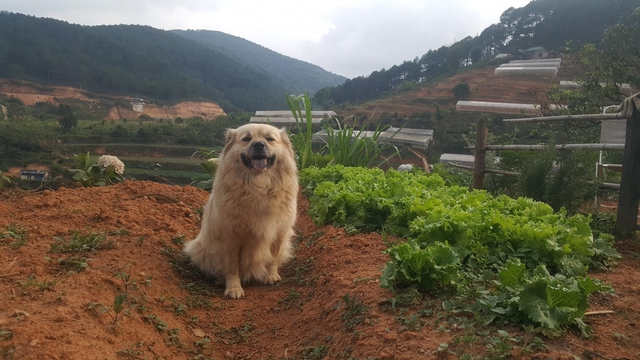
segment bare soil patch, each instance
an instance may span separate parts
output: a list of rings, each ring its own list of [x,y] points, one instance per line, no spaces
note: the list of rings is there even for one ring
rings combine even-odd
[[[330,226],[316,227],[308,216],[308,201],[300,195],[295,257],[282,271],[283,282],[273,286],[256,284],[245,287],[246,298],[228,301],[222,297],[223,288],[198,274],[180,254],[183,241],[193,238],[199,230],[201,209],[207,199],[207,192],[191,187],[178,187],[143,181],[127,181],[114,186],[25,193],[7,192],[0,194],[0,232],[21,227],[26,231],[21,247],[15,237],[0,237],[0,353],[4,358],[27,359],[337,359],[454,359],[459,357],[437,349],[440,345],[464,336],[464,331],[438,318],[444,311],[434,297],[433,314],[419,317],[417,326],[409,327],[388,300],[393,294],[379,286],[379,275],[387,259],[385,242],[397,240],[376,234],[351,235]],[[512,358],[553,359],[636,359],[640,351],[640,309],[637,304],[640,293],[640,245],[636,242],[622,242],[617,247],[625,257],[611,272],[592,274],[614,287],[617,296],[596,296],[592,298],[591,310],[611,310],[615,313],[588,316],[586,321],[594,328],[594,338],[586,341],[571,331],[559,339],[546,340],[549,349],[530,354],[512,352]],[[61,243],[55,236],[71,241],[74,231],[105,234],[112,245],[75,253],[54,251]],[[116,295],[128,293],[115,325],[113,305]],[[85,258],[86,269],[69,260],[70,257]],[[517,334],[517,328],[503,328]],[[443,324],[447,331],[437,330]]]

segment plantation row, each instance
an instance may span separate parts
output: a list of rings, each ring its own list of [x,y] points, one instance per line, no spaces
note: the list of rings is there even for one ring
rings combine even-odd
[[[311,167],[301,172],[301,183],[305,194],[309,196],[311,207],[309,214],[317,224],[331,224],[344,227],[350,232],[367,231],[380,231],[408,239],[390,247],[387,251],[391,258],[383,271],[381,285],[397,292],[400,288],[414,287],[421,292],[431,291],[451,295],[442,306],[471,314],[481,314],[483,323],[532,323],[549,335],[558,335],[567,325],[575,324],[587,335],[589,330],[582,320],[588,305],[588,295],[597,291],[611,291],[608,287],[585,275],[589,269],[606,268],[620,255],[611,248],[613,237],[602,233],[595,240],[589,225],[591,218],[580,215],[568,216],[565,211],[555,212],[549,205],[526,198],[495,197],[484,191],[471,190],[458,186],[446,186],[441,176],[412,172],[402,172],[334,166],[320,169]]]

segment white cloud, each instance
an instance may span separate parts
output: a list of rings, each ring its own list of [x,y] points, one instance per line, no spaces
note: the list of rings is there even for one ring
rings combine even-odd
[[[83,0],[4,0],[0,9],[42,17],[50,17],[82,25],[127,24],[147,25],[162,29],[199,29],[216,30],[244,38],[286,55],[318,65],[332,72],[349,77],[363,75],[398,64],[444,45],[448,45],[469,35],[474,36],[493,23],[497,23],[502,12],[511,6],[518,7],[526,5],[530,0],[447,0],[403,0],[392,2],[380,0],[340,0],[306,1],[282,0],[273,1],[255,0],[113,0],[107,1]]]

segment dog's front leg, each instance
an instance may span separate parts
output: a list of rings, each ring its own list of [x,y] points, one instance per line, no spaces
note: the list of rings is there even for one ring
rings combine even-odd
[[[230,257],[227,264],[227,271],[225,275],[225,289],[224,296],[233,299],[238,299],[244,296],[244,291],[241,286],[241,282],[239,274],[240,268],[240,249],[238,249],[230,253]]]

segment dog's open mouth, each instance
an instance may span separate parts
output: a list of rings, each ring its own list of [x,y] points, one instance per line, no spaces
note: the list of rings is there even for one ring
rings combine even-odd
[[[251,157],[247,156],[243,154],[241,156],[243,164],[247,167],[253,169],[260,171],[264,171],[274,165],[275,160],[275,156],[268,157],[261,155],[255,155]]]

